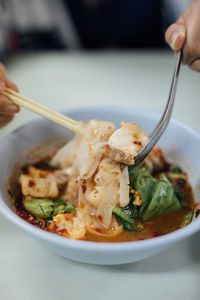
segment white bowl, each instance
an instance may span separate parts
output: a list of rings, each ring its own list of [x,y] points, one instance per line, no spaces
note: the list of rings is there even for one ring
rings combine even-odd
[[[141,241],[120,243],[101,243],[73,240],[62,237],[39,229],[29,224],[17,216],[14,209],[10,203],[7,194],[6,183],[11,174],[16,163],[20,166],[28,162],[32,162],[40,156],[45,156],[45,154],[53,151],[57,145],[72,137],[72,133],[67,130],[44,119],[40,118],[27,124],[16,130],[1,141],[0,150],[0,212],[15,225],[19,227],[43,243],[51,250],[61,256],[78,261],[96,264],[122,264],[137,261],[154,255],[167,249],[179,241],[191,235],[200,229],[200,217],[187,226],[172,233],[167,234],[163,236]],[[195,191],[197,201],[199,196],[198,185],[200,174],[200,157],[199,153],[200,145],[200,134],[182,123],[172,120],[166,132],[161,139],[159,144],[168,158],[171,158],[181,165],[189,174],[190,181]],[[70,109],[63,113],[77,120],[87,121],[96,118],[100,120],[108,120],[114,122],[118,127],[121,120],[138,123],[147,133],[150,133],[159,119],[159,115],[155,113],[130,107],[96,107]],[[47,144],[37,148],[35,151],[30,151],[37,146],[47,142],[52,139],[51,148]]]

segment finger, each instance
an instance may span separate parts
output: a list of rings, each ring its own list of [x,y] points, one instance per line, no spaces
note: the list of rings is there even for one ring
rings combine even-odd
[[[1,115],[0,113],[0,128],[1,128],[11,121],[14,117],[14,115],[10,114],[12,115]]]
[[[6,71],[2,63],[0,63],[0,93],[1,95],[4,90],[6,86],[6,82],[7,78],[6,75]]]
[[[19,107],[6,98],[4,95],[1,95],[0,98],[0,113],[3,114],[14,114],[20,111]]]
[[[3,64],[0,62],[0,71],[1,75],[5,78],[7,77],[6,72],[6,70]]]
[[[192,8],[191,9],[185,17],[185,20],[187,28],[187,40],[184,46],[183,57],[183,63],[184,63],[192,67],[194,61],[199,59],[200,55],[200,30],[199,32],[200,24],[200,20],[199,16],[200,12],[200,1],[195,1]]]
[[[174,23],[168,28],[165,34],[165,37],[166,41],[172,49],[173,50],[177,52],[178,51],[182,49],[186,40],[186,29],[184,25],[179,23]]]
[[[17,92],[19,92],[19,90],[17,86],[11,81],[8,79],[7,78],[6,85],[7,87]]]
[[[6,84],[7,86],[7,87],[17,92],[19,92],[19,90],[17,86],[11,81],[8,79],[7,80]],[[19,112],[20,111],[20,107],[18,105],[14,105],[17,107],[17,111],[15,112]]]
[[[197,59],[190,64],[190,67],[194,70],[198,72],[200,72],[200,58]]]

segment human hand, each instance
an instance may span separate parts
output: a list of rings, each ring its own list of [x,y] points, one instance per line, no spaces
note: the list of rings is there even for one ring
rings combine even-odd
[[[182,58],[183,63],[188,65],[191,68],[199,72],[200,72],[200,0],[196,0],[183,14],[178,20],[167,29],[165,36],[166,41],[172,49],[176,52],[182,49],[183,51],[183,60]]]
[[[6,87],[18,92],[18,89],[16,85],[7,78],[6,71],[3,65],[3,64],[0,63],[0,128],[4,126],[14,118],[15,113],[19,112],[19,107],[11,102],[7,97],[3,95],[3,93]]]

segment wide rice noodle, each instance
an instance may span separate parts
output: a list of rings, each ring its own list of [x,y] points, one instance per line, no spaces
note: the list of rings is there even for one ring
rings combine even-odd
[[[78,196],[78,206],[76,215],[72,219],[60,221],[62,216],[56,216],[53,221],[61,228],[66,229],[70,238],[83,238],[88,231],[106,236],[110,236],[118,234],[122,231],[122,227],[118,223],[112,213],[113,208],[117,205],[122,206],[126,206],[129,202],[129,184],[128,167],[120,164],[105,156],[103,152],[104,146],[115,129],[115,127],[112,123],[103,121],[92,120],[87,125],[81,122],[82,133],[77,135],[74,139],[57,152],[51,161],[51,165],[61,168],[70,168],[70,180],[74,180],[78,181],[78,185],[73,185],[76,187]],[[102,228],[102,233],[96,230],[96,228]]]

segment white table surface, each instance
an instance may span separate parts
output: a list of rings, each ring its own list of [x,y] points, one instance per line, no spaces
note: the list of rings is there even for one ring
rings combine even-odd
[[[79,299],[88,300],[112,299],[167,300],[180,299],[195,300],[200,298],[200,233],[193,236],[181,242],[166,252],[143,261],[127,265],[117,266],[97,266],[79,263],[61,258],[51,253],[40,245],[37,241],[11,224],[0,215],[0,300],[46,300]],[[7,61],[8,72],[11,79],[17,83],[22,93],[56,110],[79,106],[106,104],[115,105],[131,105],[161,112],[167,99],[174,63],[173,54],[166,52],[103,52],[85,54],[49,53],[17,56]],[[199,130],[200,126],[200,75],[183,66],[181,73],[173,116]],[[12,123],[0,131],[1,138],[17,127],[35,117],[31,112],[22,110]]]

